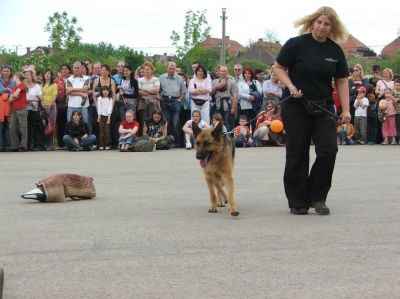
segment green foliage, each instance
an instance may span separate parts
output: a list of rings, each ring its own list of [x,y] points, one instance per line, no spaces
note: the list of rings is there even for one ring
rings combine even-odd
[[[73,16],[70,20],[66,11],[65,11],[60,14],[59,12],[55,12],[52,16],[48,17],[48,21],[43,31],[50,33],[49,40],[54,50],[68,49],[75,48],[79,45],[81,38],[79,34],[83,31],[81,27],[78,27],[77,22],[77,18]]]
[[[44,55],[35,53],[30,55],[19,56],[0,50],[0,63],[4,64],[5,63],[10,64],[15,70],[21,70],[22,65],[27,64],[32,64],[36,65],[37,69],[42,71],[50,67],[55,73],[63,62],[71,65],[76,61],[82,61],[90,58],[93,62],[100,61],[101,63],[108,64],[114,68],[119,60],[123,60],[134,68],[140,65],[144,62],[144,56],[142,52],[138,52],[126,46],[121,46],[116,50],[112,45],[102,42],[98,44],[79,44],[78,48],[73,48],[66,50],[61,50],[51,54],[44,54]]]
[[[190,10],[186,12],[184,30],[183,44],[180,45],[181,41],[181,37],[177,31],[173,30],[170,37],[173,45],[177,47],[177,56],[180,58],[184,57],[188,52],[189,50],[198,45],[208,36],[211,29],[211,27],[209,26],[205,15],[207,10],[199,11],[194,11]]]
[[[189,75],[192,75],[192,71],[191,66],[194,61],[197,61],[201,63],[206,67],[208,71],[213,71],[216,66],[219,65],[220,59],[220,48],[215,48],[211,49],[202,47],[203,46],[199,45],[188,51],[188,53],[176,63],[181,66],[184,72]],[[226,54],[226,61],[228,62],[232,60],[231,56],[228,51]]]
[[[251,67],[253,70],[258,69],[266,70],[267,65],[257,60],[244,60],[239,63],[242,64],[243,67]],[[233,71],[233,67],[231,70]]]
[[[391,68],[395,74],[400,74],[400,51],[398,52],[397,52],[395,56],[391,58],[372,57],[352,58],[347,60],[348,66],[351,67],[355,65],[356,64],[361,64],[366,75],[371,75],[372,73],[372,66],[376,64],[380,65],[382,69],[385,68]]]

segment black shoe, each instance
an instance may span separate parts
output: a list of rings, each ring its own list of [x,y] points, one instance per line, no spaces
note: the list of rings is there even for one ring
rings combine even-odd
[[[91,151],[91,147],[85,147],[84,146],[83,151]]]
[[[28,150],[26,148],[22,147],[21,147],[17,150],[20,152],[25,152]]]
[[[304,215],[308,214],[308,208],[301,207],[299,208],[292,208],[290,209],[290,213],[297,215]]]
[[[316,213],[320,215],[329,215],[330,213],[330,209],[326,206],[325,202],[312,202],[311,205],[312,208],[314,208]]]
[[[17,152],[20,150],[16,149],[8,149],[5,151],[10,152]]]

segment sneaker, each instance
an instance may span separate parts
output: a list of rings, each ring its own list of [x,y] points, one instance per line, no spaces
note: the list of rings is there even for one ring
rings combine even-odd
[[[391,145],[397,145],[396,140],[394,138],[391,143]]]
[[[104,147],[101,146],[97,149],[101,150],[104,150]]]
[[[359,142],[360,145],[365,145],[365,142],[361,140]]]
[[[388,145],[388,140],[385,140],[380,144],[384,145]]]
[[[291,208],[290,211],[291,214],[300,215],[304,215],[308,214],[308,208],[301,207],[299,208]]]
[[[104,148],[106,149],[104,150],[110,150],[110,147],[108,146]]]
[[[186,148],[187,150],[191,150],[192,146],[190,142],[187,142],[186,144]]]
[[[326,206],[325,202],[312,202],[311,205],[312,208],[314,208],[316,213],[320,215],[329,215],[330,213],[330,209]]]

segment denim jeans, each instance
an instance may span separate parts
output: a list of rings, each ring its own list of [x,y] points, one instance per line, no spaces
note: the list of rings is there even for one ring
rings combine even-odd
[[[80,141],[79,144],[76,144],[74,140],[71,136],[67,135],[64,135],[63,140],[68,149],[76,149],[81,150],[82,148],[89,147],[95,144],[96,140],[96,136],[92,134],[89,134],[87,138],[83,140]]]
[[[168,135],[170,135],[174,136],[175,140],[178,140],[178,129],[179,117],[180,107],[181,105],[179,100],[169,100],[163,99],[161,102],[161,106],[164,117],[168,124]]]

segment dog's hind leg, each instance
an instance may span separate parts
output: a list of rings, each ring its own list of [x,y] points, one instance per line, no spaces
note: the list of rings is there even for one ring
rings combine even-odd
[[[217,207],[217,196],[215,190],[215,185],[213,181],[213,178],[209,176],[206,176],[206,180],[209,192],[210,199],[210,203],[211,205],[208,211],[210,213],[214,213],[218,212]]]
[[[239,215],[239,211],[237,209],[234,197],[234,181],[232,177],[228,177],[227,179],[226,177],[226,183],[228,194],[228,208],[232,216],[237,216]]]

